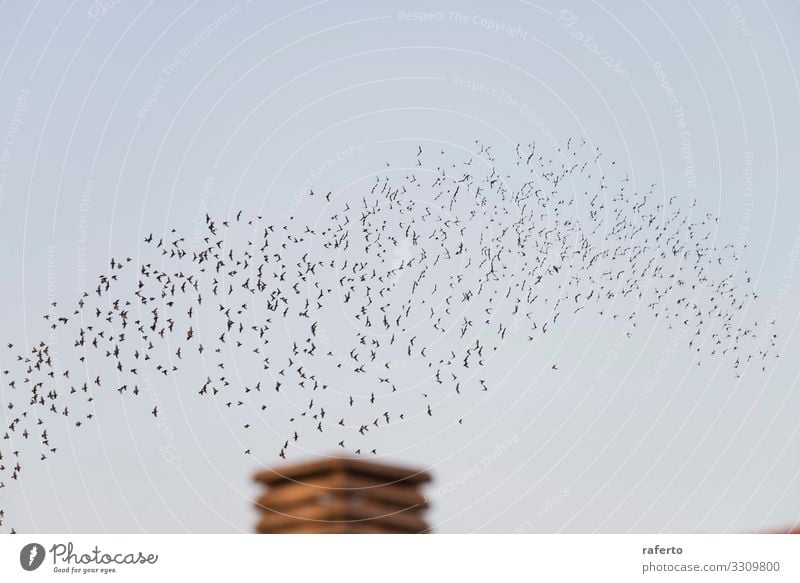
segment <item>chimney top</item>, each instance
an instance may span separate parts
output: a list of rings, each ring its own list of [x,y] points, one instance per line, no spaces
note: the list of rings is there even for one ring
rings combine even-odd
[[[405,467],[346,457],[323,459],[275,469],[267,469],[257,473],[253,479],[267,486],[267,490],[254,502],[261,514],[256,530],[262,533],[412,533],[426,532],[430,529],[421,514],[429,506],[418,487],[431,479],[429,473]]]
[[[266,469],[259,472],[254,477],[255,481],[265,484],[269,486],[281,482],[303,482],[307,480],[312,480],[321,474],[330,474],[334,472],[339,472],[374,479],[382,480],[384,484],[403,482],[418,484],[431,481],[430,473],[405,467],[347,457],[334,457],[289,466],[279,469]]]

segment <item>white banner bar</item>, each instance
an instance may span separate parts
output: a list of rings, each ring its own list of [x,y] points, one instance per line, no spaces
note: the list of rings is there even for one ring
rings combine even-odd
[[[639,581],[800,582],[800,535],[328,535],[1,535],[0,540],[0,578],[1,582],[46,581],[106,581],[121,582],[188,581],[305,581],[326,582],[372,580],[384,582],[480,580],[510,582]]]

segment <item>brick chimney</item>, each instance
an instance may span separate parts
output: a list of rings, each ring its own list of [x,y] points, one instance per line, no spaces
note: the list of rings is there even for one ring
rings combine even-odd
[[[321,460],[257,472],[254,479],[268,488],[254,503],[262,515],[255,528],[260,533],[425,533],[430,529],[421,514],[428,504],[418,488],[431,479],[428,473],[394,465],[351,458],[329,458]]]

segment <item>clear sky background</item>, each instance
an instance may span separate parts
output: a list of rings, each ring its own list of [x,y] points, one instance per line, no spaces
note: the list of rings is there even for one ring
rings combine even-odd
[[[511,152],[518,141],[561,147],[571,137],[583,138],[628,171],[637,188],[657,183],[657,195],[698,201],[698,210],[720,216],[715,241],[747,245],[742,256],[760,296],[745,317],[774,321],[782,356],[764,373],[752,371],[737,379],[715,362],[694,366],[693,355],[654,320],[644,320],[636,337],[625,341],[621,324],[577,320],[541,352],[510,351],[505,382],[476,406],[461,427],[425,424],[377,440],[383,458],[432,471],[430,522],[438,532],[750,531],[784,527],[800,519],[800,372],[795,355],[800,354],[800,204],[797,162],[800,158],[800,88],[797,77],[800,7],[796,2],[573,2],[567,11],[547,2],[141,2],[105,0],[52,3],[11,1],[0,2],[0,323],[3,342],[29,343],[48,333],[42,317],[50,301],[72,302],[106,268],[110,255],[138,257],[144,235],[174,227],[191,235],[199,211],[226,216],[239,207],[280,219],[287,211],[312,221],[321,210],[298,196],[309,187],[361,196],[351,185],[395,159],[409,158],[420,144],[469,154],[476,138]],[[94,426],[63,434],[60,452],[45,464],[31,463],[0,495],[17,531],[249,532],[257,518],[250,501],[258,492],[250,477],[260,465],[277,464],[276,456],[242,457],[237,427],[193,392],[166,383],[154,385],[143,403],[99,395]],[[267,418],[256,430],[266,444],[276,436]],[[567,373],[555,377],[542,374],[556,357]],[[333,451],[321,441],[307,446],[308,457]],[[148,412],[155,400],[163,413],[158,425]]]

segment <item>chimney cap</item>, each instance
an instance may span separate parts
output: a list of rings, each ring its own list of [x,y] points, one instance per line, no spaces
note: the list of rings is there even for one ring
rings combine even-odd
[[[306,479],[322,474],[326,474],[335,472],[346,473],[379,479],[387,483],[395,482],[416,483],[428,482],[432,479],[427,472],[410,468],[359,459],[348,457],[334,457],[325,459],[298,464],[279,469],[268,469],[260,471],[254,476],[255,481],[269,485],[273,485],[280,482],[289,481],[301,482]]]

